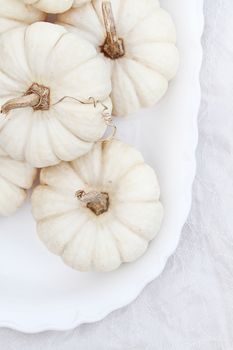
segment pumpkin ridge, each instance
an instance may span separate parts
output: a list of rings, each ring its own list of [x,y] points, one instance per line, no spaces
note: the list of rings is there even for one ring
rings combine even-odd
[[[92,2],[86,6],[90,6],[89,5],[92,7],[95,14],[98,19],[101,29],[103,27],[103,23],[102,10],[100,14],[98,11],[98,8],[95,6],[94,1],[90,1]],[[95,34],[95,32],[92,33]],[[103,34],[105,34],[104,31]]]
[[[115,235],[111,227],[111,225],[107,225],[107,227],[109,231],[110,232],[112,237],[115,242],[118,252],[118,253],[120,257],[121,262],[125,262],[124,258],[123,258],[119,244],[119,241]]]
[[[26,60],[28,66],[31,73],[32,75],[33,68],[32,68],[27,55],[27,37],[28,33],[33,25],[29,26],[24,30],[24,48]],[[50,48],[45,61],[46,62],[48,61],[51,54],[53,50],[53,46],[56,46],[56,42],[60,40],[60,39],[63,35],[68,34],[64,28],[62,29],[65,30],[61,33],[57,32],[59,35],[58,39],[56,41],[52,47],[50,47]],[[52,26],[54,29],[54,25],[56,28],[56,25],[50,23],[46,23],[47,25],[48,30],[51,30],[55,32],[53,28],[52,30]],[[34,23],[34,27],[35,25],[36,23]],[[36,83],[38,82],[33,82]],[[40,22],[36,22],[38,23]]]
[[[128,223],[123,220],[119,216],[116,212],[116,209],[113,209],[114,213],[114,217],[117,218],[117,219],[122,225],[126,227],[137,235],[144,238],[145,239],[149,241],[153,240],[153,239],[158,232],[156,230],[152,237],[146,236],[143,231],[135,227],[136,226],[132,227],[131,228],[130,223]],[[158,201],[150,203],[150,202],[146,204],[156,204],[156,208],[158,206],[158,204],[163,211],[163,208],[161,203],[158,199]],[[132,204],[140,204],[140,202],[132,202]],[[161,223],[160,221],[160,225],[161,227]],[[128,205],[128,202],[127,203]]]
[[[26,164],[24,165],[25,164],[21,162],[13,159],[9,159],[9,157],[6,157],[6,159],[3,159],[3,157],[0,157],[0,177],[4,179],[8,182],[25,190],[27,190],[31,188],[36,176],[36,171],[32,166],[31,169],[31,180],[29,185],[26,185],[26,182],[23,186],[22,182],[21,184],[18,182],[14,182],[6,177],[7,176],[3,174],[1,170],[1,166],[2,162],[6,161],[8,164],[8,161],[12,161],[13,162],[17,165],[22,166],[26,166]],[[27,183],[28,181],[28,179],[26,179],[27,175],[25,172],[24,177],[26,180]]]
[[[44,115],[42,115],[42,119],[45,119],[44,121],[44,123],[46,132],[48,138],[48,142],[50,146],[51,150],[51,154],[52,152],[53,154],[56,159],[56,163],[52,164],[55,165],[59,163],[59,159],[55,153],[53,148],[53,144],[50,130],[48,123],[46,122],[45,121],[46,120],[47,121],[47,116],[45,118]]]
[[[117,71],[115,66],[115,69],[113,71],[111,80],[112,80],[113,91],[118,89],[115,88],[116,85],[119,85],[119,81],[123,80],[122,79],[122,74],[124,74],[124,79],[126,79],[132,90],[134,94],[135,102],[137,99],[137,102],[138,106],[141,99],[140,95],[138,95],[138,93],[135,88],[134,85],[133,81],[130,78],[125,68],[122,63],[126,58],[125,56],[124,59],[121,60],[121,64],[120,65],[118,61],[113,62],[115,63],[113,64],[117,64],[118,69]],[[119,107],[116,107],[114,102],[115,98],[112,92],[111,95],[113,102],[113,114],[115,115],[119,114],[118,109],[119,111]],[[115,109],[115,107],[117,111],[116,113]]]
[[[72,244],[73,240],[76,238],[79,233],[81,233],[82,229],[87,223],[87,222],[91,220],[88,219],[84,220],[84,221],[81,226],[81,230],[79,232],[75,232],[71,238],[64,246],[62,250],[61,256],[63,256],[63,255],[69,244]]]
[[[22,83],[22,81],[16,77],[11,76],[9,73],[9,71],[7,72],[4,70],[3,69],[1,66],[0,69],[1,74],[5,75],[9,80],[16,81],[18,83]]]
[[[119,18],[120,18],[122,13],[123,13],[126,2],[125,0],[121,1],[120,1],[117,11],[114,17],[116,22],[116,25],[119,26]]]
[[[149,18],[153,16],[156,12],[163,13],[167,16],[169,17],[170,21],[171,21],[174,28],[174,30],[176,30],[174,25],[173,20],[171,16],[167,11],[160,7],[159,8],[155,8],[152,12],[151,10],[148,15],[143,18],[138,22],[137,23],[128,33],[127,31],[127,36],[131,34],[132,34],[132,33],[135,29],[138,25],[139,26],[145,21]],[[176,44],[176,40],[175,40],[171,42],[174,44]]]
[[[127,36],[129,34],[138,26],[150,16],[151,16],[154,11],[159,11],[157,10],[161,9],[161,7],[157,7],[158,6],[154,7],[155,8],[149,10],[148,12],[149,13],[145,15],[145,17],[140,18],[134,26],[126,33],[124,34]]]
[[[48,59],[50,58],[57,46],[63,38],[67,35],[71,35],[73,36],[74,34],[67,31],[63,33],[62,33],[60,37],[61,38],[58,38],[56,42],[52,48],[47,58]],[[69,70],[68,71],[68,72],[72,72],[72,70],[79,68],[82,64],[86,63],[90,60],[96,57],[97,57],[97,52],[95,48],[93,46],[93,55],[95,52],[95,55],[86,59],[78,64],[78,65],[74,67]],[[87,43],[89,42],[85,39],[81,39]],[[90,43],[89,46],[92,46]],[[66,72],[64,71],[63,71],[64,73]]]
[[[28,138],[30,134],[30,131],[32,126],[33,120],[32,118],[28,118],[27,123],[23,123],[25,124],[23,125],[27,124],[27,129],[26,131],[27,137],[24,138],[23,146],[21,151],[22,151],[20,159],[18,158],[17,160],[21,161],[25,158],[25,154],[27,143]],[[7,125],[11,125],[13,121],[15,121],[20,118],[23,119],[25,119],[24,115],[21,114],[26,113],[30,113],[30,111],[20,110],[18,112],[20,111],[21,112],[16,115],[14,115],[9,119],[7,121],[0,129],[1,134],[1,138],[0,139],[2,138],[2,133],[4,133],[4,130],[9,126]],[[2,146],[7,152],[9,155],[13,157],[12,152],[11,153],[8,149],[8,142],[4,147]],[[24,113],[21,113],[22,112]]]
[[[57,102],[53,103],[53,105],[58,104],[61,99],[68,98],[75,100],[77,100],[81,103],[83,104],[87,102],[91,99],[97,100],[101,101],[102,100],[106,101],[108,99],[110,92],[110,84],[102,85],[98,85],[98,87],[95,87],[95,92],[94,92],[93,96],[89,96],[87,90],[85,93],[85,97],[82,96],[84,95],[74,96],[76,97],[68,96],[64,96],[59,100]],[[103,66],[101,68],[105,66],[103,61],[97,51],[96,50],[95,55],[96,56],[91,57],[84,62],[79,66],[77,66],[66,72],[67,75],[71,75],[72,72],[76,70],[77,70],[79,74],[79,71],[84,71],[82,70],[87,68],[85,67],[90,64],[91,60],[95,64],[98,60],[98,65],[99,65]],[[103,89],[103,85],[105,90],[104,93],[103,91],[101,97],[100,95],[100,93],[96,91],[98,89]],[[106,93],[106,89],[108,86],[108,93]],[[80,90],[82,94],[84,92]],[[100,96],[98,99],[97,96],[98,95]],[[109,83],[110,83],[110,77],[109,79]],[[60,80],[59,83],[61,83]]]
[[[100,164],[99,168],[101,169],[104,169],[104,152],[106,148],[107,141],[102,141],[104,142],[100,143],[100,146],[98,150],[100,154]],[[99,182],[102,187],[103,185],[103,176],[100,176],[103,174],[98,173],[97,181]]]
[[[26,61],[26,64],[29,70],[31,75],[32,75],[32,70],[33,72],[31,65],[30,65],[28,56],[27,52],[26,41],[27,31],[29,27],[25,28],[27,29],[24,29],[23,45],[24,56]]]
[[[101,156],[101,161],[102,175],[103,173],[102,180],[102,185],[104,185],[104,180],[105,176],[106,168],[108,165],[105,158],[106,158],[106,152],[108,151],[108,147],[111,147],[111,141],[103,141],[101,144],[102,149]],[[117,184],[115,185],[119,185],[118,184],[127,173],[131,171],[135,166],[139,166],[144,164],[145,163],[143,159],[143,158],[140,160],[133,164],[124,171],[117,179]],[[114,140],[115,144],[117,141],[120,145],[121,142],[116,139]],[[135,150],[134,151],[135,155],[136,153],[139,154],[139,152]],[[130,146],[129,146],[129,147],[133,148]]]
[[[134,79],[132,79],[132,78],[128,71],[127,67],[122,65],[123,66],[122,69],[127,77],[128,79],[128,81],[130,81],[132,85],[138,100],[141,105],[143,105],[142,97],[141,96],[140,92],[139,92],[137,87],[135,85]],[[125,60],[130,60],[129,58],[125,57]],[[124,66],[124,69],[123,68]]]
[[[131,60],[144,67],[148,70],[153,72],[153,74],[155,73],[159,75],[164,79],[167,80],[167,78],[161,73],[153,69],[146,64],[142,62],[138,61],[140,60],[134,58],[134,57],[131,56],[129,57],[124,58],[129,61],[131,61]],[[130,77],[130,78],[134,83],[134,81],[131,77],[131,75],[129,75],[128,71],[127,73]],[[127,67],[124,68],[127,70]]]
[[[142,161],[137,163],[136,163],[129,167],[117,180],[117,186],[118,186],[120,182],[124,180],[124,177],[128,175],[131,171],[140,166],[144,165],[146,164]]]
[[[57,195],[56,194],[56,192],[58,192],[58,196],[63,198],[62,199],[62,200],[68,203],[72,204],[77,203],[75,200],[75,196],[71,197],[72,192],[70,191],[71,192],[67,194],[68,191],[65,192],[60,186],[53,185],[49,185],[49,184],[43,182],[43,184],[39,186],[44,190],[45,190],[51,194]],[[79,209],[79,207],[75,208],[73,210]],[[73,198],[73,201],[70,199]]]
[[[49,219],[56,219],[56,218],[69,213],[77,212],[80,209],[78,208],[74,209],[68,210],[58,213],[60,214],[56,214],[50,215],[45,216],[38,221],[39,224],[41,221],[45,221]]]
[[[81,175],[78,169],[77,168],[76,166],[75,168],[73,161],[72,161],[70,162],[69,163],[69,164],[72,169],[75,173],[81,180],[83,183],[84,184],[85,184],[85,180],[84,179]]]
[[[71,211],[62,213],[62,214],[54,216],[47,217],[39,221],[38,224],[39,225],[43,224],[51,220],[53,220],[60,216],[61,220],[63,217],[66,217],[71,214],[72,215],[74,214],[75,210],[73,210]],[[75,232],[72,236],[68,242],[66,242],[60,254],[63,254],[65,249],[66,249],[67,244],[69,244],[77,234],[77,232]],[[46,240],[40,240],[42,241],[46,244],[47,244],[56,236],[56,232],[53,233],[55,234],[51,236]],[[85,222],[79,222],[77,226],[83,225],[85,225],[88,220],[89,219],[85,220],[83,221]],[[78,227],[76,227],[75,231],[76,229],[77,231]],[[41,239],[40,233],[39,236]]]
[[[176,48],[176,43],[175,43],[172,41],[166,41],[151,39],[141,41],[141,38],[140,41],[134,41],[132,45],[132,43],[129,43],[131,47],[134,47],[146,45],[148,44],[149,45],[157,44],[174,45]],[[131,57],[129,54],[127,57]]]
[[[3,183],[6,190],[10,190],[12,192],[16,193],[20,196],[12,208],[8,209],[8,202],[10,199],[8,193],[8,198],[4,198],[4,201],[1,201],[3,194],[1,193],[0,201],[0,205],[3,206],[3,211],[1,207],[1,215],[5,216],[9,216],[9,215],[14,213],[22,204],[25,200],[27,195],[24,189],[19,187],[8,181],[7,181],[1,177],[0,178],[0,184]]]
[[[66,244],[63,251],[61,255],[63,261],[65,261],[64,258],[65,251],[67,250],[68,246],[73,244],[73,242],[77,237],[77,236],[81,234],[88,222],[90,222],[90,221],[88,218],[85,222],[84,220],[85,223],[79,232],[74,234],[74,235],[70,241]],[[71,261],[75,259],[75,255],[72,255]],[[93,252],[95,248],[95,242],[93,244]],[[73,263],[71,265],[72,268],[74,268],[74,260]],[[91,265],[93,268],[93,261],[91,261]],[[96,241],[96,236],[93,237],[95,237],[95,241]]]
[[[174,77],[174,72],[171,77],[167,74],[166,76],[165,70],[157,65],[157,67],[155,68],[151,67],[149,63],[144,61],[142,58],[137,58],[132,52],[131,55],[125,58],[131,60],[140,64],[158,74],[159,74],[165,79],[169,81]],[[151,45],[154,44],[169,46],[173,47],[177,52],[178,53],[176,46],[172,43],[154,42],[155,43],[151,43]],[[146,45],[149,43],[146,43],[146,42],[139,45],[134,45],[137,46],[137,47]],[[163,70],[163,72],[160,71]]]
[[[90,152],[90,153],[84,156],[85,157],[85,161],[87,161],[82,164],[81,163],[81,168],[85,168],[85,172],[93,171],[92,170],[92,165],[88,166],[86,163],[88,160],[88,163],[91,163],[93,159],[93,154],[96,150],[97,148],[98,153],[98,157],[99,157],[98,161],[100,170],[103,165],[102,162],[102,149],[103,143],[101,142],[97,142],[99,143],[96,143]],[[75,161],[72,162],[72,166],[74,169],[74,170],[82,180],[84,184],[90,185],[89,181],[90,182],[94,183],[94,184],[96,187],[98,183],[100,187],[101,185],[102,187],[102,177],[98,171],[98,173],[94,180],[90,181],[90,178],[87,182],[86,179],[83,177],[84,175],[82,170],[82,176],[78,167],[79,166],[80,168],[80,159],[78,159],[77,162]],[[76,166],[75,167],[75,162],[78,165]]]
[[[65,164],[69,167],[69,171],[81,182],[84,187],[85,183],[81,176],[79,175],[73,167],[73,166],[72,162],[62,162],[56,165],[59,169],[58,169],[60,173],[64,174],[65,177],[66,175],[66,173],[63,168],[60,167],[60,165]],[[47,183],[45,184],[53,189],[56,189],[60,194],[64,195],[64,193],[63,188],[61,191],[59,186],[53,185]],[[46,168],[44,171],[44,168],[41,172],[41,175],[43,171],[46,172]],[[42,180],[42,175],[41,177],[41,182]],[[71,191],[70,192],[71,194]],[[75,199],[75,196],[74,197]]]
[[[4,19],[12,22],[16,22],[16,21],[21,24],[24,25],[25,25],[25,20],[21,19],[20,20],[17,16],[14,18],[7,16],[4,15],[3,19],[4,17]],[[16,26],[10,29],[13,30],[17,28],[18,27],[16,23],[15,25]],[[4,34],[4,33],[5,32],[1,33]],[[42,19],[41,20],[42,22]]]
[[[1,171],[0,174],[0,178],[3,180],[7,183],[16,187],[18,187],[23,190],[27,190],[29,188],[25,188],[25,186],[20,186],[17,184],[8,179],[6,176],[2,175]]]
[[[138,232],[133,228],[129,227],[127,223],[120,219],[118,215],[117,215],[115,211],[114,212],[114,217],[125,227],[133,233],[139,237],[144,239],[145,240],[147,239],[144,235]]]
[[[37,0],[33,3],[32,4],[33,6],[39,3],[40,1],[41,0]]]
[[[137,239],[142,241],[143,244],[146,244],[146,249],[149,243],[146,239],[146,238],[137,234],[132,230],[125,225],[124,225],[120,222],[121,225],[126,229],[127,229],[129,235],[131,235],[137,237]],[[119,240],[116,236],[116,235],[108,225],[108,227],[109,231],[111,232],[116,242],[116,244],[118,248],[120,257],[121,257],[123,263],[124,262],[129,262],[129,261],[124,259],[119,246]],[[141,256],[141,255],[142,254],[138,255]]]
[[[106,151],[106,145],[108,145],[108,143],[103,141],[101,144],[100,160],[100,169],[103,169],[103,175],[105,171],[105,164],[104,160]],[[102,175],[99,180],[101,185],[102,187],[104,183],[104,178]]]
[[[90,146],[93,144],[88,142],[80,140],[79,138],[75,136],[62,125],[64,124],[61,124],[60,120],[53,116],[53,118],[50,118],[47,122],[48,128],[49,134],[50,132],[50,137],[52,148],[54,153],[58,159],[62,159],[61,158],[59,155],[60,151],[55,148],[57,148],[55,144],[57,139],[61,140],[60,131],[57,131],[55,127],[54,129],[54,123],[57,123],[57,127],[58,125],[62,128],[59,130],[65,131],[65,133],[69,134],[70,138],[72,137],[75,141],[76,143],[77,141],[84,146]],[[68,158],[63,160],[70,161],[71,161],[70,156],[69,154]],[[80,155],[80,144],[78,148],[77,147],[77,151]],[[70,149],[66,148],[66,152],[70,153]],[[75,156],[78,157],[78,155]]]
[[[80,208],[75,208],[73,209],[67,209],[64,211],[62,211],[56,214],[48,215],[44,216],[38,220],[38,224],[39,223],[44,220],[51,219],[49,218],[53,219],[57,219],[56,218],[61,216],[62,215],[73,213],[74,212],[78,212],[76,211]],[[36,215],[33,214],[33,216],[36,220]]]
[[[59,23],[63,23],[66,25],[71,26],[75,29],[76,28],[77,28],[82,31],[86,31],[90,34],[91,34],[95,37],[96,37],[96,33],[95,29],[89,26],[85,26],[83,22],[82,21],[82,26],[81,23],[79,21],[75,23],[75,25],[72,24],[72,25],[62,22],[59,21]],[[91,1],[91,2],[83,6],[88,7],[90,6],[94,12],[99,22],[100,28],[102,28],[103,24],[102,20],[99,16],[98,12],[95,7],[94,2]],[[74,11],[77,11],[77,9],[74,9]],[[104,31],[103,34],[104,36]]]
[[[92,143],[89,141],[84,139],[78,135],[74,134],[74,132],[65,124],[64,123],[61,119],[60,116],[58,119],[62,126],[75,137],[79,139],[80,141],[85,142]]]
[[[120,204],[138,204],[143,203],[148,204],[152,204],[156,202],[156,203],[158,202],[159,204],[159,200],[157,198],[145,200],[131,200],[127,199],[126,201],[124,200],[118,200],[118,197],[117,199],[117,203]]]
[[[136,93],[140,102],[143,107],[148,107],[147,103],[145,103],[144,98],[141,94],[139,90],[140,89],[140,85],[138,83],[136,79],[135,81],[135,77],[136,76],[132,75],[132,72],[128,72],[128,67],[124,67],[126,71],[126,73],[130,79],[129,79],[132,83],[134,87]],[[130,61],[132,61],[137,64],[141,66],[147,70],[149,72],[150,70],[151,74],[151,75],[156,76],[155,75],[159,76],[165,81],[167,86],[166,91],[168,87],[168,82],[166,77],[159,72],[156,71],[150,68],[146,65],[131,58],[130,59],[126,58],[125,60]],[[164,95],[164,92],[160,97]]]
[[[96,59],[98,57],[98,53],[95,49],[95,56],[93,56],[87,59],[84,60],[86,61],[81,62],[76,66],[70,69],[68,69],[65,71],[63,71],[63,75],[62,76],[66,75],[64,74],[68,74],[72,73],[72,71],[80,69],[82,65],[89,63],[90,61]],[[58,101],[53,103],[52,106],[59,103],[60,102],[60,98]],[[78,101],[78,98],[71,96],[66,96],[69,97],[72,99],[77,99]]]
[[[95,245],[95,247],[93,257],[94,268],[92,268],[96,271],[103,271],[108,272],[106,271],[111,271],[112,269],[113,268],[109,269],[109,257],[111,257],[111,255],[109,255],[109,248],[111,251],[111,248],[114,249],[114,254],[116,258],[115,252],[117,255],[117,266],[115,263],[114,268],[115,269],[116,269],[120,266],[122,262],[120,254],[117,246],[115,246],[115,240],[113,236],[111,235],[107,235],[107,238],[106,235],[106,228],[104,225],[104,229],[98,229],[97,232],[97,239],[96,237],[95,242],[103,242],[103,238],[107,239],[105,240],[105,244],[102,244],[102,249],[104,246],[104,249],[101,254],[103,259],[104,256],[104,264],[100,263],[96,263],[96,258],[98,261],[98,253],[97,255],[98,250],[98,246]],[[106,263],[106,256],[107,258],[107,266]]]
[[[94,136],[91,137],[86,135],[90,132],[85,132],[82,137],[80,136],[81,132],[79,130],[73,131],[71,126],[70,128],[70,126],[66,124],[66,121],[65,116],[68,114],[66,113],[63,114],[59,114],[58,118],[62,125],[68,130],[75,136],[84,142],[89,142],[94,144],[94,143],[99,141],[101,139],[105,132],[107,128],[106,122],[104,125],[104,119],[103,121],[103,125],[101,128],[101,135],[100,132],[100,127],[97,131],[97,126],[96,129],[94,124],[93,126],[93,122],[89,120],[88,123],[84,123],[86,122],[84,121],[85,117],[82,118],[83,122],[80,120],[79,126],[80,125],[84,126],[89,129],[87,130],[92,129],[91,131],[94,132]],[[97,121],[103,117],[101,115],[99,119],[99,117],[100,116],[96,115],[95,116],[96,121]],[[80,113],[81,115],[83,112],[82,110]],[[97,114],[99,113],[96,110]],[[98,138],[97,140],[97,136],[98,134]],[[83,113],[87,114],[86,113],[86,112]],[[78,111],[77,114],[78,116]]]
[[[30,121],[30,129],[28,132],[28,136],[26,139],[26,144],[24,154],[25,159],[30,163],[31,163],[27,154],[28,150],[28,146],[31,142],[31,139],[33,139],[33,129],[38,129],[38,125],[39,121],[43,126],[44,131],[47,137],[48,142],[50,150],[50,154],[51,153],[53,157],[53,161],[49,160],[49,164],[46,166],[56,165],[59,161],[59,160],[53,150],[49,132],[47,125],[47,115],[45,115],[45,112],[43,112],[37,111],[37,115],[32,117]],[[39,167],[38,164],[37,162],[37,167]]]
[[[63,32],[65,33],[62,33],[58,39],[56,41],[52,47],[48,55],[47,60],[48,60],[53,53],[53,51],[64,37],[68,34],[70,33],[67,32]]]
[[[150,65],[143,63],[145,62],[142,62],[136,58],[132,56],[129,58],[125,58],[129,60],[129,61],[133,61],[141,65],[154,73],[158,74],[159,75],[163,78],[167,80],[167,77],[164,77],[166,76],[156,70],[151,68],[151,67],[148,66]],[[135,84],[134,80],[131,78],[131,74],[130,77],[130,78],[134,83]],[[136,87],[134,84],[135,89],[136,91]],[[129,76],[129,73],[127,73],[128,74]]]

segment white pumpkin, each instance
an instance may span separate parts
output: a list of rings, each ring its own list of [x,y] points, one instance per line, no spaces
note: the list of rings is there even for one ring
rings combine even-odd
[[[8,216],[14,213],[23,203],[26,197],[26,189],[31,188],[36,175],[36,170],[27,164],[22,162],[16,161],[12,159],[0,148],[0,216]]]
[[[92,1],[90,0],[20,0],[22,1],[26,4],[28,4],[32,5],[38,9],[47,13],[54,13],[52,14],[60,13],[64,12],[68,10],[73,6],[74,7],[79,7],[86,3]]]
[[[163,209],[159,200],[160,190],[154,170],[144,163],[142,155],[132,147],[119,141],[115,140],[97,143],[89,154],[70,163],[63,162],[56,166],[43,169],[40,177],[41,185],[34,190],[32,197],[33,214],[37,222],[38,235],[50,251],[61,256],[64,262],[72,268],[82,271],[96,270],[101,271],[110,271],[119,267],[121,263],[134,261],[146,251],[148,244],[156,235],[159,231],[163,215]]]
[[[0,0],[0,34],[5,32],[9,30],[20,26],[24,26],[35,22],[44,20],[46,15],[37,9],[30,6],[25,5],[22,0]]]
[[[102,114],[103,108],[99,103],[95,108],[93,103],[86,103],[91,98],[104,102],[111,112],[111,103],[108,97],[111,89],[111,84],[106,66],[90,43],[70,33],[60,26],[48,23],[39,22],[28,27],[12,30],[0,36],[0,50],[1,54],[0,67],[0,98],[1,110],[5,117],[0,117],[0,146],[13,158],[19,160],[25,160],[30,164],[36,167],[42,167],[56,164],[63,160],[70,161],[88,152],[92,147],[94,142],[102,137],[106,130],[106,123]],[[75,101],[72,97],[81,101]],[[64,99],[65,95],[70,97]]]
[[[136,111],[142,107],[150,107],[158,102],[168,89],[168,83],[175,75],[178,68],[179,58],[178,51],[175,45],[176,41],[176,32],[174,24],[169,14],[161,8],[157,0],[114,0],[110,1],[95,0],[79,9],[72,9],[58,17],[58,22],[62,24],[71,31],[85,37],[94,44],[109,67],[111,72],[112,86],[113,115],[123,116]]]

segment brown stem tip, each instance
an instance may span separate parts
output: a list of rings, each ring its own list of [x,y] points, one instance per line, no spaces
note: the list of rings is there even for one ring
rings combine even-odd
[[[123,57],[125,54],[124,42],[122,38],[118,38],[115,22],[113,14],[112,6],[110,1],[104,1],[102,5],[102,9],[104,21],[106,32],[106,38],[104,43],[101,47],[101,52],[107,57],[113,59],[117,59]]]
[[[32,107],[35,111],[38,110],[48,110],[50,107],[50,89],[44,86],[34,83],[27,91],[24,95],[18,98],[15,98],[8,101],[2,106],[1,111],[2,114],[7,114],[12,110],[21,108]]]
[[[94,214],[98,216],[108,211],[109,205],[109,197],[108,193],[102,192],[95,192],[95,191],[87,193],[84,191],[80,190],[76,192],[76,196],[82,203],[86,203],[87,208],[89,208]]]

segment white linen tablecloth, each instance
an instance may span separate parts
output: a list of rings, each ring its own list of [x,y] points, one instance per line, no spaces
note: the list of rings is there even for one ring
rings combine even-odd
[[[199,144],[197,152],[197,173],[193,191],[193,203],[191,213],[183,231],[180,243],[176,252],[170,259],[162,275],[147,287],[137,300],[129,306],[113,313],[104,320],[94,324],[81,326],[75,330],[67,332],[49,332],[33,335],[28,335],[6,329],[0,329],[0,350],[9,350],[133,350],[233,350],[233,344],[233,0],[205,0],[205,30],[203,39],[204,59],[201,75],[202,93],[202,102],[199,118]]]

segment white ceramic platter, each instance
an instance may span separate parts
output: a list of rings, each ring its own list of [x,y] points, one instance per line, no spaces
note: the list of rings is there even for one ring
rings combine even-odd
[[[192,184],[195,173],[195,151],[198,137],[197,128],[197,117],[200,100],[199,73],[202,59],[202,52],[200,40],[203,27],[203,0],[162,0],[160,4],[170,11],[176,23],[178,31],[178,44],[181,56],[180,69],[176,80],[172,82],[168,93],[161,103],[153,109],[144,111],[130,119],[118,123],[118,137],[138,147],[143,153],[148,163],[154,167],[158,174],[161,185],[162,199],[165,209],[165,219],[160,233],[150,246],[149,250],[140,260],[135,263],[124,266],[115,272],[106,274],[90,273],[78,273],[64,266],[58,257],[54,256],[47,251],[37,238],[35,224],[31,216],[29,202],[13,217],[0,220],[0,326],[8,327],[27,332],[37,332],[51,329],[62,330],[70,329],[82,323],[93,322],[101,319],[114,310],[126,305],[134,300],[146,285],[160,274],[163,269],[168,258],[174,251],[177,246],[183,225],[190,209]]]

